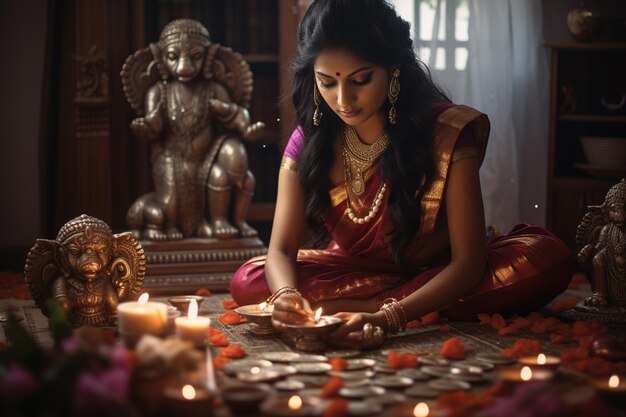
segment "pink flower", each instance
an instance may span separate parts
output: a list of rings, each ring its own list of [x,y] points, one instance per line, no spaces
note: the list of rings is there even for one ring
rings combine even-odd
[[[5,374],[0,377],[0,398],[11,398],[11,400],[18,401],[28,396],[37,390],[37,382],[30,372],[17,364],[10,364]]]
[[[92,411],[96,411],[101,407],[106,406],[112,402],[119,404],[124,403],[128,400],[130,375],[125,369],[119,368],[113,368],[97,374],[91,373],[85,373],[81,375],[77,381],[74,406],[78,415],[88,415]]]

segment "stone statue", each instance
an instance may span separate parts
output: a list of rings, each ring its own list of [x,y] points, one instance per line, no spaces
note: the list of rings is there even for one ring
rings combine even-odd
[[[247,109],[252,91],[252,73],[241,55],[210,41],[207,29],[196,20],[180,19],[168,23],[162,31],[158,41],[128,57],[121,72],[126,98],[140,117],[133,120],[131,128],[138,137],[152,141],[152,169],[155,191],[140,197],[128,210],[127,222],[137,238],[156,241],[198,237],[225,239],[256,236],[257,232],[245,222],[255,186],[255,178],[248,168],[247,154],[241,139],[252,139],[255,133],[264,127],[262,122],[251,123]]]
[[[587,275],[591,279],[593,294],[585,300],[584,304],[589,307],[605,308],[612,305],[621,308],[626,308],[626,179],[622,179],[619,183],[610,188],[602,205],[598,206],[589,206],[590,210],[584,217],[577,231],[576,240],[579,251],[578,260]]]
[[[38,239],[28,254],[25,267],[26,282],[36,304],[47,315],[45,304],[50,299],[59,304],[65,312],[68,319],[74,326],[110,326],[116,324],[116,315],[118,302],[137,298],[141,289],[145,273],[145,257],[143,249],[131,232],[113,235],[109,226],[101,220],[83,214],[65,224],[59,231],[55,240]]]

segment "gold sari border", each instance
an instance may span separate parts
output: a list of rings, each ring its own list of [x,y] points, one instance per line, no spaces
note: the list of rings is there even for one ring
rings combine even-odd
[[[421,225],[420,238],[416,248],[410,248],[417,253],[428,241],[434,229],[443,198],[449,167],[451,163],[456,142],[462,131],[469,124],[474,122],[474,134],[476,142],[476,153],[480,163],[482,163],[486,150],[490,126],[487,116],[470,107],[462,105],[457,105],[446,110],[438,117],[435,127],[435,135],[433,147],[436,164],[436,176],[430,189],[424,196],[422,202],[423,215]]]
[[[472,147],[464,147],[454,151],[452,158],[451,163],[454,163],[458,161],[463,159],[467,159],[471,158],[480,160],[480,156],[479,151]]]

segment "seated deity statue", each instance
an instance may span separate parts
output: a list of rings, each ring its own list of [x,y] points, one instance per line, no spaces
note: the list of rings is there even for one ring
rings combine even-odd
[[[258,233],[245,221],[255,187],[255,179],[249,168],[247,154],[242,139],[252,140],[257,132],[265,126],[260,122],[252,123],[247,109],[252,91],[252,73],[240,54],[210,41],[207,29],[196,20],[180,19],[168,23],[161,32],[159,41],[137,51],[126,60],[121,73],[126,98],[139,116],[132,121],[131,128],[137,136],[151,142],[151,164],[155,191],[139,197],[127,212],[127,223],[137,238],[148,240],[176,240],[192,237],[225,239],[254,236]]]
[[[55,240],[39,239],[28,254],[24,272],[28,287],[37,306],[48,316],[47,302],[51,300],[61,307],[70,323],[75,326],[111,326],[116,324],[117,304],[122,301],[136,299],[143,284],[146,260],[143,249],[131,233],[113,234],[109,226],[101,220],[83,214],[65,224],[59,231]]]
[[[589,206],[590,210],[584,217],[578,228],[576,238],[579,249],[578,260],[580,264],[591,279],[593,294],[585,300],[585,305],[591,307],[602,307],[613,306],[626,308],[626,179],[623,179],[609,190],[602,205],[598,206]]]

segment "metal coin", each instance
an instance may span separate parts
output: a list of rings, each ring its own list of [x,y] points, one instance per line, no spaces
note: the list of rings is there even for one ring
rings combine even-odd
[[[371,398],[366,401],[370,402],[380,404],[384,406],[388,405],[399,404],[404,403],[407,399],[406,395],[396,392],[387,392],[387,393],[377,396]]]
[[[404,392],[408,396],[420,398],[436,398],[440,394],[440,390],[434,389],[427,385],[421,384],[419,385],[415,385],[406,389]]]
[[[333,351],[329,351],[325,352],[325,356],[328,358],[352,358],[357,356],[361,354],[362,352],[358,350],[337,350]]]
[[[373,367],[376,365],[376,361],[373,359],[348,359],[347,362],[347,370],[354,370]]]
[[[494,369],[494,364],[482,361],[465,360],[465,361],[454,362],[454,367],[465,369],[472,370],[472,368],[479,368],[483,371],[489,371]]]
[[[272,366],[271,362],[267,360],[251,359],[241,359],[243,360],[234,361],[224,364],[222,369],[225,373],[233,375],[239,372],[249,372],[253,368],[268,368]]]
[[[415,381],[423,381],[431,379],[432,376],[425,373],[418,369],[412,368],[407,368],[401,370],[397,372],[396,376],[406,377],[410,378]]]
[[[269,370],[279,373],[282,376],[292,375],[297,373],[297,369],[293,366],[289,365],[273,365]]]
[[[358,387],[345,387],[340,389],[339,394],[340,395],[347,398],[360,398],[381,395],[387,391],[383,387],[377,386],[360,386]]]
[[[326,357],[322,355],[308,354],[296,354],[299,356],[289,359],[289,362],[295,363],[308,362],[326,362],[327,358]]]
[[[298,373],[313,374],[318,374],[327,372],[332,370],[332,366],[328,363],[324,362],[306,362],[302,363],[294,363],[293,366],[297,371]]]
[[[330,375],[340,377],[345,380],[359,380],[371,378],[375,375],[375,372],[371,370],[362,370],[360,371],[348,371],[342,372],[334,371],[330,372]]]
[[[287,380],[294,380],[303,382],[307,387],[322,387],[331,377],[324,375],[325,376],[320,375],[291,375],[287,376]]]
[[[423,373],[433,376],[438,377],[442,377],[448,375],[450,371],[450,368],[441,366],[423,366],[419,369],[421,369]]]
[[[269,370],[263,370],[257,373],[245,372],[238,372],[236,375],[237,379],[244,382],[268,382],[276,380],[282,376],[277,372]]]
[[[444,391],[465,390],[469,390],[472,386],[467,382],[458,380],[444,379],[437,379],[429,382],[428,385],[432,388]]]
[[[257,354],[256,356],[262,359],[265,359],[274,362],[289,362],[294,360],[302,356],[298,353],[289,351],[280,352],[279,350],[275,352],[262,352]]]
[[[393,368],[385,364],[379,363],[378,364],[374,366],[374,370],[379,373],[383,373],[392,374],[396,373],[396,369]]]
[[[381,386],[387,388],[405,388],[409,386],[413,385],[413,380],[407,377],[395,376],[384,376],[373,379],[372,383],[376,385]]]
[[[277,390],[284,391],[296,391],[301,390],[305,388],[305,384],[301,381],[293,380],[283,380],[275,383],[274,386]]]

